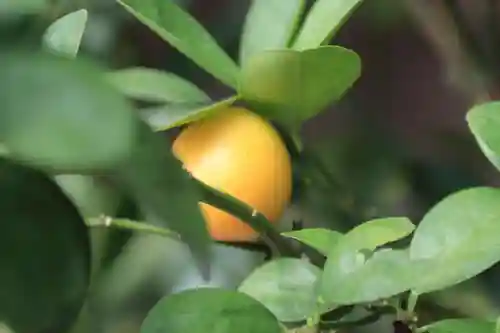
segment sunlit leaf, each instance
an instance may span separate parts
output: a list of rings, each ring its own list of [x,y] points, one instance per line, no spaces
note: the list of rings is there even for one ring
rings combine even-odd
[[[87,10],[83,9],[68,14],[60,18],[50,25],[46,31],[43,38],[44,45],[51,50],[60,54],[71,57],[75,57],[77,55],[85,29],[88,16]]]
[[[316,49],[312,49],[300,52],[291,50],[271,50],[260,53],[251,58],[242,69],[242,79],[240,83],[239,90],[242,97],[253,106],[256,111],[280,122],[292,126],[299,125],[304,121],[315,116],[331,103],[340,99],[359,77],[361,68],[361,61],[355,52],[338,46],[325,46]]]
[[[190,15],[171,0],[117,0],[124,8],[161,37],[201,67],[227,85],[234,88],[236,87],[239,74],[239,68],[231,58],[221,48],[210,34]]]
[[[317,47],[328,41],[336,33],[362,2],[362,0],[316,0],[316,1],[309,12],[293,45],[293,49],[302,50]]]
[[[493,322],[478,319],[468,318],[461,319],[447,319],[433,323],[429,325],[425,326],[425,332],[432,333],[495,333],[495,323]]]
[[[234,103],[237,97],[232,97],[215,103],[202,103],[193,104],[189,103],[181,104],[172,104],[140,109],[140,117],[156,131],[163,131],[195,121],[217,112],[222,112]]]
[[[467,120],[469,127],[476,139],[480,148],[488,159],[496,168],[500,170],[500,102],[496,101],[477,105],[467,113]]]
[[[155,102],[172,103],[193,102],[209,102],[210,98],[200,89],[192,83],[174,74],[150,68],[133,67],[112,72],[107,75],[107,79],[123,94],[128,97],[139,100]]]
[[[304,260],[292,258],[282,258],[269,262],[258,268],[247,277],[240,286],[238,290],[251,296],[263,304],[282,322],[296,322],[304,320],[311,316],[316,311],[316,300],[314,287],[317,279],[322,271],[317,267]]]
[[[429,292],[444,288],[459,283],[475,276],[500,261],[500,239],[496,236],[500,231],[500,190],[495,188],[477,187],[459,191],[448,196],[438,203],[425,215],[415,233],[410,246],[410,258],[422,267],[418,268],[423,272],[416,282],[415,291],[419,293]]]
[[[326,256],[330,252],[340,239],[342,236],[342,234],[336,231],[327,229],[319,228],[307,228],[307,229],[285,232],[282,233],[283,236],[295,239],[317,250]]]
[[[304,8],[304,0],[253,0],[250,8],[246,16],[241,40],[240,51],[240,63],[245,64],[249,58],[265,50],[286,48],[297,26],[301,14]]]

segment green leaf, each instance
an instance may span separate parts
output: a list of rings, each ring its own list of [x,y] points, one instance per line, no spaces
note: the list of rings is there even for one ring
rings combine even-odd
[[[23,14],[36,14],[42,11],[48,7],[48,0],[2,0],[0,3],[0,16],[16,15]]]
[[[297,125],[319,113],[331,103],[341,98],[359,77],[361,65],[360,60],[355,52],[338,46],[326,46],[301,52],[290,50],[271,50],[260,53],[251,58],[242,70],[242,79],[239,86],[240,96],[254,106],[255,111],[289,125]]]
[[[383,249],[375,252],[368,260],[361,252],[355,251],[348,252],[342,251],[333,251],[327,260],[321,280],[321,297],[328,304],[334,304],[345,305],[368,302],[372,302],[404,292],[411,288],[414,277],[412,263],[409,259],[408,251],[402,250]],[[339,242],[339,248],[342,248],[344,239]]]
[[[362,0],[316,0],[308,14],[297,36],[293,45],[293,49],[302,50],[317,47],[329,41],[362,2]]]
[[[286,237],[295,239],[317,250],[326,256],[335,246],[342,236],[342,234],[336,231],[327,229],[319,228],[310,228],[299,230],[280,233]]]
[[[470,129],[475,137],[480,148],[491,163],[500,171],[500,102],[496,101],[474,106],[467,114],[466,118]]]
[[[281,333],[282,329],[273,314],[257,301],[243,293],[215,288],[201,288],[181,292],[167,297],[158,302],[148,314],[141,327],[141,333],[232,333],[236,332],[245,333]]]
[[[85,29],[88,16],[87,10],[83,9],[68,14],[60,18],[50,25],[43,36],[43,40],[44,44],[47,48],[60,54],[68,56],[72,58],[77,55]]]
[[[145,214],[149,223],[162,225],[178,233],[183,241],[189,245],[202,273],[206,273],[208,269],[207,264],[210,258],[210,239],[206,225],[199,206],[201,199],[201,194],[187,172],[183,170],[181,162],[174,156],[167,141],[159,134],[154,132],[145,124],[141,124],[139,139],[128,161],[122,165],[115,172],[117,179],[138,203]]]
[[[209,102],[210,98],[200,89],[192,83],[174,74],[155,69],[136,67],[114,71],[108,74],[107,78],[111,84],[117,88],[121,93],[130,98],[146,101],[155,102],[172,102],[176,103],[189,102]]]
[[[301,14],[304,9],[304,0],[253,0],[250,8],[246,16],[241,39],[240,52],[240,63],[244,65],[254,55],[266,50],[275,49],[282,49],[287,47],[290,40],[297,27]]]
[[[495,333],[495,323],[493,322],[483,320],[468,318],[462,319],[446,319],[426,326],[421,330],[430,333],[491,333]]]
[[[11,52],[0,54],[0,99],[2,103],[0,110],[0,139],[5,145],[11,157],[31,163],[38,166],[61,170],[99,169],[114,166],[128,156],[131,147],[135,139],[138,121],[129,103],[102,79],[102,75],[99,69],[89,63],[40,53]]]
[[[500,260],[500,240],[497,236],[500,231],[500,190],[495,188],[481,187],[476,187],[459,191],[448,196],[438,203],[426,214],[416,230],[410,246],[410,256],[422,273],[414,288],[417,293],[430,292],[457,284],[471,278],[492,266]]]
[[[317,267],[304,260],[292,258],[280,258],[262,265],[253,272],[243,281],[238,290],[249,295],[263,304],[282,322],[298,322],[306,319],[314,313],[316,309],[316,303],[314,287],[317,279],[321,275],[321,270]]]
[[[117,0],[125,9],[162,38],[189,58],[198,65],[225,84],[236,89],[239,73],[239,68],[234,62],[217,43],[211,35],[191,16],[171,0]]]
[[[5,159],[0,159],[0,272],[0,321],[7,325],[17,333],[48,332],[66,332],[75,320],[85,299],[90,277],[90,250],[89,237],[84,223],[77,210],[54,182],[42,173]]]
[[[82,216],[87,217],[93,217],[103,215],[113,216],[115,214],[119,204],[120,197],[116,191],[96,177],[86,175],[66,174],[64,175],[58,175],[54,177],[55,182],[60,186],[63,191],[72,201],[79,210]]]
[[[156,131],[163,131],[189,123],[195,121],[199,120],[207,116],[218,112],[222,112],[229,107],[236,101],[237,97],[231,97],[215,103],[195,104],[174,104],[145,108],[140,111],[140,117]]]
[[[406,277],[390,274],[397,269],[395,268],[386,272],[382,271],[394,263],[399,263],[398,274],[405,274],[408,269],[406,264],[406,256],[404,252],[388,251],[375,252],[369,261],[366,251],[370,252],[378,247],[405,237],[411,234],[415,227],[408,218],[394,217],[392,218],[381,218],[368,221],[354,228],[340,238],[337,244],[328,254],[323,274],[318,282],[321,297],[326,305],[337,304],[345,305],[376,299],[401,292],[409,288]],[[368,271],[374,275],[370,278],[365,275]],[[358,289],[357,283],[363,283]]]

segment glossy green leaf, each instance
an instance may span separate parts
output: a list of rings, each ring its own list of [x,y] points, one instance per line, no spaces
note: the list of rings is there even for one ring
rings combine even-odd
[[[360,75],[361,65],[360,59],[355,52],[338,46],[326,46],[301,52],[290,50],[271,50],[260,53],[251,58],[242,70],[242,79],[239,86],[240,96],[254,106],[255,111],[289,125],[297,125],[319,113],[331,103],[341,98],[346,91],[350,88]]]
[[[79,50],[81,42],[85,29],[88,16],[87,10],[83,9],[68,14],[60,18],[50,25],[43,36],[44,45],[49,49],[57,53],[71,57],[75,57]]]
[[[304,0],[252,0],[250,8],[246,16],[241,39],[240,52],[240,63],[244,65],[252,56],[266,50],[281,49],[286,48],[292,36],[296,29],[301,14],[304,8]]]
[[[257,301],[243,293],[215,288],[201,288],[184,291],[164,298],[153,307],[142,324],[141,333],[232,333],[236,332],[247,333],[283,333],[279,323],[270,311]]]
[[[410,258],[419,264],[422,273],[414,290],[419,293],[428,292],[444,288],[459,283],[475,276],[493,265],[500,260],[500,240],[497,236],[500,231],[500,189],[484,187],[477,187],[459,191],[448,196],[434,206],[424,217],[415,233],[410,246]]]
[[[160,134],[154,132],[145,124],[141,124],[140,137],[132,152],[130,159],[116,170],[115,174],[118,180],[136,201],[146,215],[148,222],[163,225],[179,234],[182,240],[188,244],[203,273],[209,268],[204,264],[210,260],[210,238],[199,205],[201,194],[187,172],[183,170],[181,162],[175,157],[170,149],[169,144]]]
[[[469,127],[476,139],[480,148],[488,159],[496,168],[500,170],[500,102],[496,101],[477,105],[468,112],[466,117]]]
[[[411,234],[416,229],[409,219],[400,217],[381,218],[368,221],[354,228],[340,238],[336,246],[329,252],[324,268],[324,272],[318,283],[320,295],[326,305],[336,304],[346,305],[380,298],[386,295],[393,295],[409,288],[407,279],[403,276],[399,277],[383,270],[392,264],[397,263],[401,264],[397,274],[405,274],[408,269],[405,264],[406,256],[404,252],[388,251],[377,252],[370,258],[371,252],[378,247],[405,237]],[[374,274],[371,278],[364,276],[368,271]],[[356,283],[360,283],[365,278],[364,285],[357,287]]]
[[[259,267],[253,272],[243,281],[238,290],[249,295],[263,304],[282,322],[296,322],[304,320],[311,316],[316,310],[316,300],[314,286],[322,271],[317,267],[304,260],[292,258],[281,258],[269,262]]]
[[[123,94],[128,97],[134,99],[153,102],[174,103],[190,102],[193,103],[199,102],[201,103],[210,101],[210,99],[202,90],[192,83],[174,74],[155,69],[136,67],[132,67],[112,72],[107,75],[107,79]]]
[[[235,88],[237,84],[239,73],[239,68],[234,62],[217,43],[211,35],[190,15],[171,0],[117,0],[125,9],[162,38],[180,51],[202,68],[228,86]]]
[[[433,323],[422,328],[422,331],[430,333],[495,333],[495,323],[493,322],[478,319],[466,318],[461,319],[447,319]]]
[[[140,110],[140,117],[156,131],[163,131],[195,121],[217,112],[223,112],[235,102],[236,97],[232,97],[215,103],[179,104],[174,104],[145,108]]]
[[[73,323],[77,316],[86,296],[90,275],[90,251],[89,239],[86,227],[77,210],[54,182],[42,173],[5,159],[0,159],[0,301],[0,323],[4,323],[18,333],[49,332],[65,332]]]
[[[320,228],[310,228],[299,230],[280,233],[284,236],[295,239],[317,250],[326,256],[335,246],[338,242],[342,236],[342,234],[336,231],[328,229]]]
[[[317,47],[329,41],[362,2],[362,0],[316,0],[316,1],[307,15],[302,27],[297,36],[293,45],[293,49],[302,50]]]
[[[383,249],[375,252],[369,259],[363,253],[356,251],[333,251],[327,260],[321,280],[321,297],[328,304],[334,304],[345,305],[376,301],[380,299],[387,298],[411,289],[414,277],[412,263],[409,259],[408,251],[402,250]],[[341,243],[346,239],[339,241],[339,248],[343,248]]]
[[[135,139],[138,121],[129,103],[102,79],[102,75],[99,69],[89,63],[40,53],[31,53],[13,52],[0,54],[0,97],[2,104],[0,111],[0,139],[5,145],[11,157],[31,163],[38,166],[62,170],[102,169],[115,165],[128,156],[131,147]]]

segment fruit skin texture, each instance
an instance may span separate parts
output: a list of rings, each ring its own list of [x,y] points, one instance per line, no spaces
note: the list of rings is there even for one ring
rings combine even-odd
[[[181,132],[174,142],[172,149],[175,156],[183,163],[186,170],[199,180],[210,186],[233,196],[249,205],[265,216],[273,223],[277,223],[290,199],[292,187],[292,173],[291,160],[285,145],[271,124],[258,115],[240,107],[231,107],[226,110],[193,123]],[[200,203],[201,210],[207,223],[208,230],[214,240],[230,242],[254,242],[259,235],[250,227],[235,217],[208,204]]]

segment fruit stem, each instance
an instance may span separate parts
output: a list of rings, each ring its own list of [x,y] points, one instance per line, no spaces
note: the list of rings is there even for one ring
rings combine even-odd
[[[202,194],[202,201],[210,205],[232,214],[245,222],[256,231],[260,233],[263,239],[270,248],[282,256],[295,257],[300,258],[302,254],[300,250],[294,248],[274,227],[271,223],[264,215],[238,199],[232,196],[211,187],[207,185],[195,178],[192,180],[201,188]]]

